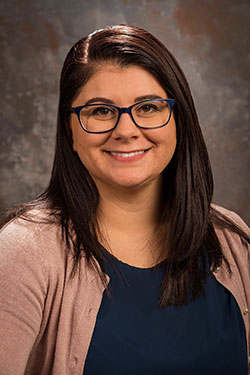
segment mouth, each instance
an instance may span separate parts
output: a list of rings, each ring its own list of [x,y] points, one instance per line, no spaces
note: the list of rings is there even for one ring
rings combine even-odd
[[[131,157],[142,154],[148,150],[142,150],[140,151],[124,152],[116,152],[110,151],[110,154],[116,156],[118,156],[126,158]]]
[[[114,159],[122,161],[122,160],[126,161],[133,161],[138,160],[146,154],[149,150],[150,149],[146,149],[144,150],[125,151],[109,151],[105,150],[106,153],[110,155]]]

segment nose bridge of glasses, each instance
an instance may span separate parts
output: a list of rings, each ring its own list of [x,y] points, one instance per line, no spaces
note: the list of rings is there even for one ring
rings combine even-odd
[[[119,114],[122,115],[120,114],[126,113],[130,114],[131,112],[131,107],[118,107]]]
[[[128,114],[133,123],[136,125],[132,115],[132,112],[131,111],[133,106],[129,106],[131,107],[117,107],[118,113],[117,125],[121,120],[120,118],[122,114]]]

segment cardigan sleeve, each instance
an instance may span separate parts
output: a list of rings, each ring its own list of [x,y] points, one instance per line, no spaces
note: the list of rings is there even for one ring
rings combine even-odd
[[[30,229],[25,223],[21,224],[16,220],[5,227],[0,234],[0,338],[0,375],[23,375],[33,346],[39,333],[47,290],[47,277],[42,249],[37,238],[35,231]]]
[[[241,239],[238,235],[233,233],[228,230],[217,229],[216,231],[223,248],[224,254],[232,267],[233,267],[233,275],[234,283],[231,278],[228,278],[227,272],[221,273],[222,269],[216,271],[215,275],[222,283],[225,286],[230,290],[230,287],[234,289],[232,292],[239,304],[244,322],[245,323],[247,344],[248,348],[249,374],[250,375],[250,248],[249,243]],[[215,209],[231,219],[235,224],[249,236],[250,236],[250,229],[246,223],[235,213],[219,206],[213,205]]]

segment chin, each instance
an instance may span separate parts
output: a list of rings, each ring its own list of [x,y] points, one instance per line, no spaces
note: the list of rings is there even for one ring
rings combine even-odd
[[[124,178],[118,179],[113,181],[113,185],[114,185],[121,188],[136,188],[140,187],[145,186],[150,183],[151,183],[156,179],[151,177],[148,177],[140,178],[137,176],[133,178]]]

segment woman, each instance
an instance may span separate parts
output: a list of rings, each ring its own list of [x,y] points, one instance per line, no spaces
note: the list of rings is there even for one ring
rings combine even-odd
[[[56,152],[50,185],[35,202],[18,206],[8,218],[0,236],[1,246],[0,322],[1,326],[0,374],[51,374],[55,375],[70,374],[247,374],[248,368],[250,286],[248,228],[237,215],[217,206],[211,206],[213,183],[208,156],[187,82],[177,62],[162,43],[145,30],[136,27],[121,25],[100,30],[81,40],[72,47],[66,58],[61,75]]]

